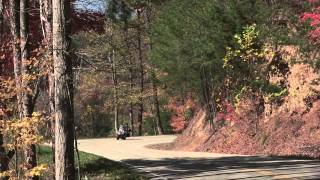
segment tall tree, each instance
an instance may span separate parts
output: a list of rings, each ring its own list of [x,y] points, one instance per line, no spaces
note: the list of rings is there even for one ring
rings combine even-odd
[[[3,31],[3,27],[4,13],[4,4],[3,0],[0,0],[0,36],[2,36]],[[1,43],[1,38],[0,41]]]
[[[55,180],[75,179],[74,152],[74,125],[73,102],[73,79],[72,62],[70,54],[70,22],[69,20],[70,0],[52,0],[53,16],[53,52],[54,68],[55,90],[55,161],[56,159],[55,168]]]
[[[241,23],[239,22],[242,18],[236,13],[237,9],[236,4],[239,2],[233,1],[224,1],[210,0],[203,2],[191,1],[169,1],[163,8],[159,16],[153,24],[152,29],[152,39],[151,62],[159,69],[164,71],[169,74],[161,79],[166,82],[171,92],[183,98],[191,91],[207,110],[207,119],[213,122],[216,112],[215,102],[218,100],[216,94],[220,87],[225,73],[223,69],[223,58],[225,54],[225,47],[229,45],[232,39],[233,34],[241,28]],[[186,26],[191,23],[193,26]],[[216,25],[221,23],[221,27]]]
[[[1,165],[0,169],[0,173],[2,173],[8,170],[9,170],[9,159],[6,153],[6,150],[4,146],[5,145],[4,143],[4,139],[2,134],[0,134],[0,161]],[[10,177],[4,177],[6,178],[2,178],[4,179],[8,179]]]
[[[48,84],[48,88],[50,115],[50,121],[52,149],[54,152],[55,140],[55,136],[54,138],[55,133],[54,129],[55,129],[54,113],[55,109],[54,92],[54,72],[52,54],[52,24],[52,0],[40,0],[40,15],[41,23],[43,30],[43,34],[46,50],[47,48],[46,58],[49,62]],[[53,157],[53,161],[55,161],[54,155]]]
[[[160,108],[158,96],[158,88],[157,84],[158,79],[157,79],[155,70],[153,66],[151,66],[151,77],[153,101],[154,111],[155,122],[155,126],[157,130],[157,133],[160,135],[164,134],[164,132],[161,120],[160,112]],[[151,40],[151,20],[153,13],[152,8],[152,4],[150,3],[148,3],[146,14],[148,29],[148,36]],[[149,46],[149,50],[152,50],[152,42],[150,39]],[[150,56],[149,57],[150,59]]]
[[[159,103],[158,94],[157,80],[156,75],[154,70],[153,68],[151,73],[152,82],[152,86],[153,102],[154,108],[155,124],[157,131],[157,132],[159,135],[163,135],[164,133],[163,126],[161,120],[160,111],[160,107]]]
[[[123,0],[119,1],[112,1],[109,10],[108,14],[111,19],[119,24],[119,20],[123,25],[121,27],[123,28],[124,34],[124,41],[126,49],[126,56],[128,64],[129,82],[129,86],[130,92],[133,92],[134,84],[134,80],[133,76],[134,74],[133,67],[134,65],[133,58],[131,50],[131,46],[132,42],[130,40],[129,33],[130,35],[129,29],[130,31],[130,19],[132,19],[133,15],[133,10],[127,2]],[[130,125],[132,130],[131,132],[133,136],[134,134],[134,105],[132,101],[130,101],[129,106],[129,117]],[[117,14],[119,15],[117,20]]]
[[[4,24],[4,4],[3,0],[0,0],[0,45],[2,45],[3,41],[4,27],[3,28]],[[1,75],[3,67],[2,66],[3,62],[0,62],[0,75]]]
[[[21,54],[19,42],[20,38],[20,30],[19,15],[20,1],[18,0],[11,0],[9,5],[10,9],[10,27],[12,38],[13,52],[12,52],[14,68],[14,72],[16,87],[20,89],[21,84],[21,80],[20,77],[21,73],[20,69],[21,65]],[[21,96],[19,92],[17,95],[18,111],[20,114],[20,119],[22,118],[22,114],[20,113],[22,108],[21,105]]]
[[[17,95],[16,93],[17,103],[17,107],[19,115],[20,121],[22,118],[22,114],[21,97],[21,93],[19,92],[21,88],[21,54],[19,41],[20,39],[20,28],[19,17],[20,1],[18,0],[10,0],[9,4],[10,12],[9,20],[10,22],[10,30],[12,38],[12,54],[14,70],[15,84],[16,88],[18,91]],[[4,164],[4,168],[7,169],[7,164]],[[7,159],[5,159],[4,163],[8,163],[10,162],[5,160]]]
[[[111,65],[112,73],[113,88],[113,92],[114,98],[113,96],[114,112],[114,119],[115,131],[117,134],[119,126],[118,107],[118,89],[117,91],[118,85],[117,68],[116,60],[115,56],[115,52],[113,49],[111,54],[110,52],[108,57],[110,65]]]
[[[26,77],[31,74],[31,69],[30,65],[29,52],[30,48],[29,47],[29,18],[29,10],[28,6],[30,2],[28,1],[30,0],[21,0],[20,3],[20,41],[21,63],[21,72],[22,80],[21,87],[23,88],[22,99],[22,113],[23,118],[31,118],[32,116],[33,111],[35,102],[33,94],[28,90],[32,90],[32,86],[30,80]],[[26,148],[25,153],[27,169],[31,169],[35,167],[36,167],[37,163],[36,154],[36,149],[35,145],[31,145]],[[38,177],[34,177],[31,179],[38,179]]]
[[[137,8],[138,28],[137,30],[138,32],[138,56],[139,64],[140,70],[139,68],[140,76],[139,74],[140,80],[140,94],[138,108],[138,135],[141,136],[142,134],[143,113],[144,111],[143,96],[142,98],[144,91],[144,70],[143,51],[143,44],[142,25],[142,10],[141,8]]]
[[[132,57],[130,49],[130,44],[128,34],[128,26],[126,22],[125,27],[125,41],[127,49],[128,55],[128,66],[129,76],[130,92],[133,92],[134,83],[133,80],[133,66]],[[131,130],[131,134],[133,137],[135,132],[134,129],[134,120],[133,107],[134,109],[133,103],[134,102],[130,101],[129,106],[129,117]]]
[[[129,88],[131,93],[133,92],[134,84],[134,67],[133,56],[131,44],[132,44],[130,37],[129,38],[130,32],[130,23],[133,18],[134,11],[131,6],[130,1],[122,0],[119,1],[115,0],[111,0],[109,4],[107,11],[108,17],[115,23],[119,25],[123,28],[124,34],[124,41],[126,49],[126,56],[128,64]],[[130,101],[129,106],[129,117],[130,125],[132,130],[132,134],[133,136],[135,131],[134,128],[134,105],[132,101]]]

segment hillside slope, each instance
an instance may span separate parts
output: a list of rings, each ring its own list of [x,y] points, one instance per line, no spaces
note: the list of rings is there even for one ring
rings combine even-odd
[[[253,155],[268,155],[297,156],[320,157],[320,120],[319,79],[317,73],[308,65],[299,64],[289,67],[291,71],[287,78],[288,87],[288,94],[282,103],[277,105],[265,105],[264,112],[261,116],[257,116],[256,107],[256,102],[249,98],[250,94],[242,98],[236,110],[236,118],[233,122],[228,121],[221,127],[214,130],[206,123],[205,116],[205,110],[199,109],[183,133],[178,137],[174,143],[165,147],[168,149],[222,153],[244,154]]]

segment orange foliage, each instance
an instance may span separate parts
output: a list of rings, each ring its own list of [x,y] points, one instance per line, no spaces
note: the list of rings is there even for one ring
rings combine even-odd
[[[195,103],[191,95],[187,98],[187,100],[181,102],[175,98],[171,99],[166,107],[168,109],[172,111],[173,113],[173,114],[170,121],[172,123],[170,123],[174,132],[179,133],[187,127],[188,123],[188,117],[186,117],[187,110],[192,112],[195,108]]]

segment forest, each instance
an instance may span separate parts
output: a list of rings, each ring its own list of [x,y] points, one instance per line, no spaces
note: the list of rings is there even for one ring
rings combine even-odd
[[[112,0],[0,0],[0,179],[43,179],[48,172],[56,180],[81,178],[80,167],[80,158],[77,140],[82,139],[115,137],[120,127],[125,124],[131,129],[130,136],[149,136],[175,134],[179,136],[173,143],[156,145],[152,148],[167,150],[183,150],[232,154],[300,156],[314,158],[320,158],[320,56],[319,52],[320,34],[320,1],[314,0]],[[48,151],[54,154],[50,164],[40,162],[41,151],[45,144],[51,147]]]

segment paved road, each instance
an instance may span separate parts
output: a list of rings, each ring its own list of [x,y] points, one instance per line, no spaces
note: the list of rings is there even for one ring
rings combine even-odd
[[[273,179],[316,179],[320,180],[320,160],[314,160],[292,159],[277,157],[259,157],[221,154],[194,152],[165,151],[149,149],[145,147],[147,145],[172,142],[177,137],[173,136],[152,136],[147,137],[135,137],[129,138],[125,141],[118,141],[114,139],[91,139],[79,141],[79,149],[82,151],[102,156],[112,160],[123,162],[147,173],[151,179],[186,179],[205,180],[246,179],[256,180]]]

